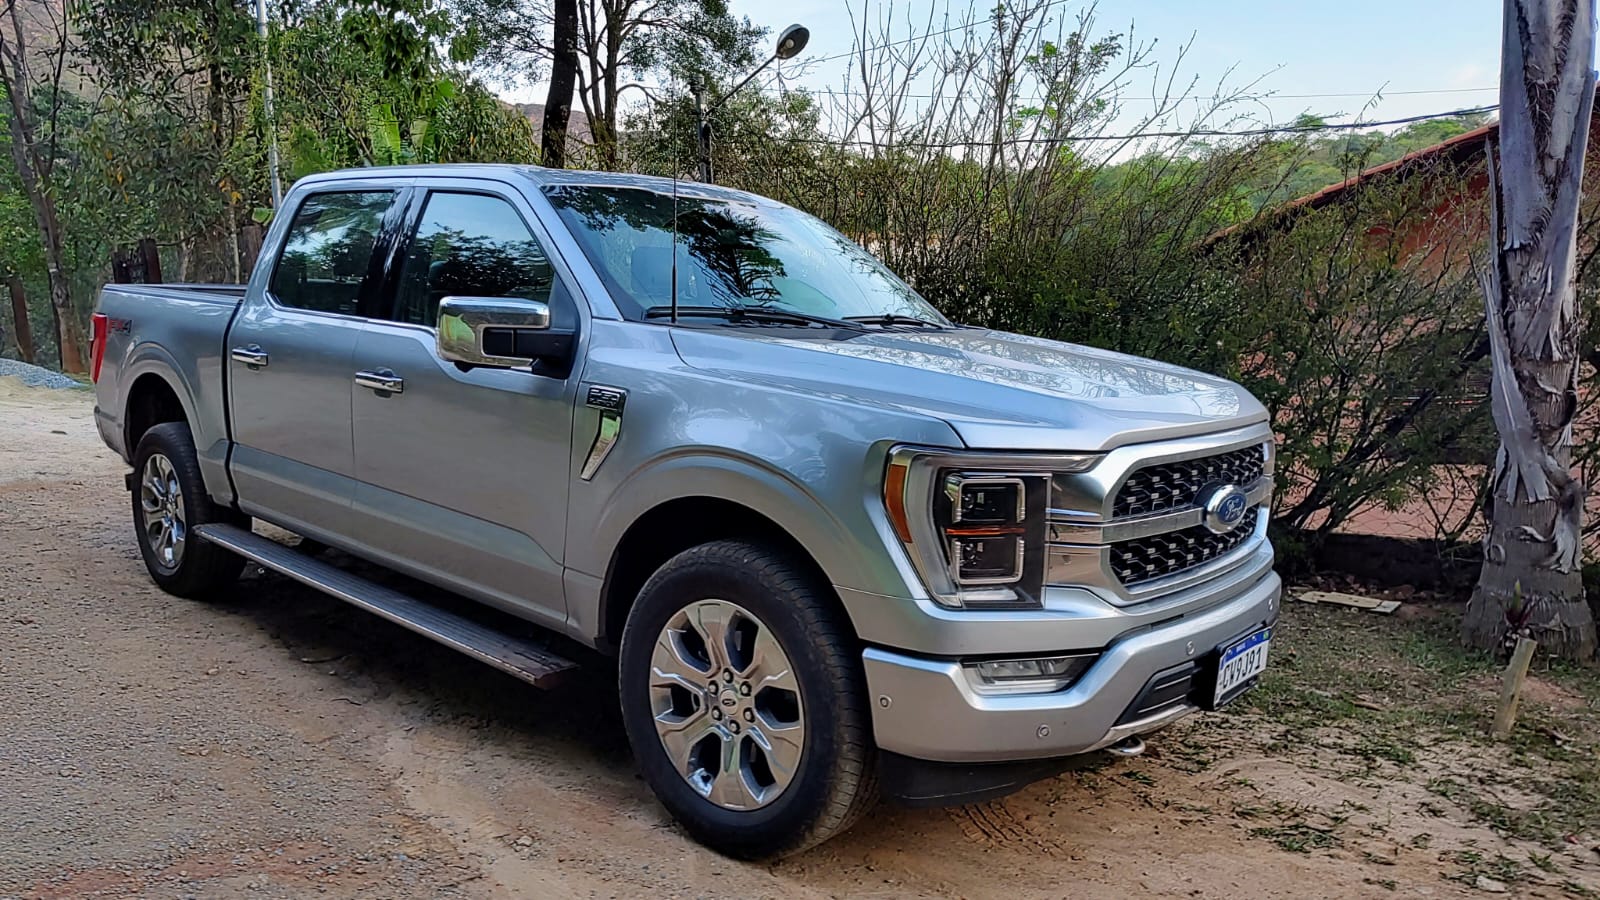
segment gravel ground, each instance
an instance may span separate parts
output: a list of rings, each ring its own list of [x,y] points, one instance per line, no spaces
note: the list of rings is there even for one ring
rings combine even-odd
[[[59,389],[81,387],[81,383],[69,377],[42,367],[7,358],[0,358],[0,377],[17,377],[25,386]]]
[[[1319,788],[1292,748],[1273,756],[1268,730],[1233,715],[1211,716],[1162,733],[1147,756],[1104,771],[1048,780],[1005,800],[957,810],[878,809],[850,833],[798,857],[767,866],[730,862],[695,845],[666,817],[636,774],[615,709],[614,674],[592,665],[559,691],[541,692],[369,615],[275,576],[251,571],[227,601],[209,605],[173,599],[152,587],[134,545],[121,463],[101,446],[83,393],[24,388],[0,378],[0,685],[0,898],[25,897],[893,897],[1468,897],[1475,891],[1441,879],[1440,846],[1419,848],[1383,834],[1331,850],[1289,852],[1251,833],[1261,823],[1227,813],[1238,802],[1305,805]],[[1352,796],[1375,816],[1390,815],[1382,783]],[[1195,763],[1190,743],[1205,737],[1213,748],[1227,763]],[[1498,843],[1486,828],[1468,836],[1486,853]]]

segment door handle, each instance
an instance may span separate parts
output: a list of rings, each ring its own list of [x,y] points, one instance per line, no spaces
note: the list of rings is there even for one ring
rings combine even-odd
[[[251,344],[244,347],[236,347],[231,349],[231,357],[233,361],[242,363],[252,368],[266,367],[269,362],[269,355],[257,344]]]
[[[385,369],[356,372],[355,383],[359,386],[371,389],[378,392],[397,394],[403,392],[404,380],[391,370]]]

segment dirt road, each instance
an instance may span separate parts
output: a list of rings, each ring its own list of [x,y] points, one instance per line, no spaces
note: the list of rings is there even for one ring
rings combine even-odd
[[[1357,789],[1315,772],[1228,735],[1259,726],[1247,715],[1219,715],[1162,736],[1148,757],[1115,768],[1048,781],[1001,802],[955,811],[880,810],[848,836],[775,866],[734,863],[694,846],[666,817],[637,777],[617,718],[611,675],[598,666],[560,691],[544,693],[276,576],[251,574],[228,603],[202,606],[154,590],[134,548],[120,464],[94,434],[88,394],[24,388],[0,379],[0,865],[0,896],[413,897],[1110,897],[1137,896],[1264,897],[1459,896],[1482,888],[1442,879],[1439,845],[1417,847],[1382,785]],[[1237,814],[1236,797],[1247,790],[1314,807],[1327,790],[1389,824],[1323,849],[1296,853],[1259,834],[1259,821]],[[1474,846],[1499,840],[1482,828],[1459,838]]]

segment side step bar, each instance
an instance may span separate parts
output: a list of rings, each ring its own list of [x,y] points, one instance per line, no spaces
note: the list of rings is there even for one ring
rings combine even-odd
[[[539,687],[551,687],[562,674],[578,666],[530,641],[515,637],[368,580],[242,528],[223,524],[202,524],[194,529],[199,537],[300,582],[452,648]]]

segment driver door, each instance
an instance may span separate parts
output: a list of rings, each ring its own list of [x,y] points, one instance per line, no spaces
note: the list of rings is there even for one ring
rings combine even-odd
[[[356,479],[354,505],[357,538],[388,565],[558,627],[567,614],[561,586],[573,410],[578,373],[533,369],[466,368],[437,356],[435,330],[439,301],[443,296],[517,297],[549,303],[553,326],[578,329],[578,309],[531,224],[536,220],[517,197],[485,190],[482,182],[447,182],[419,192],[420,210],[394,265],[393,289],[384,315],[369,322],[355,344],[351,377],[355,385],[351,407]]]

